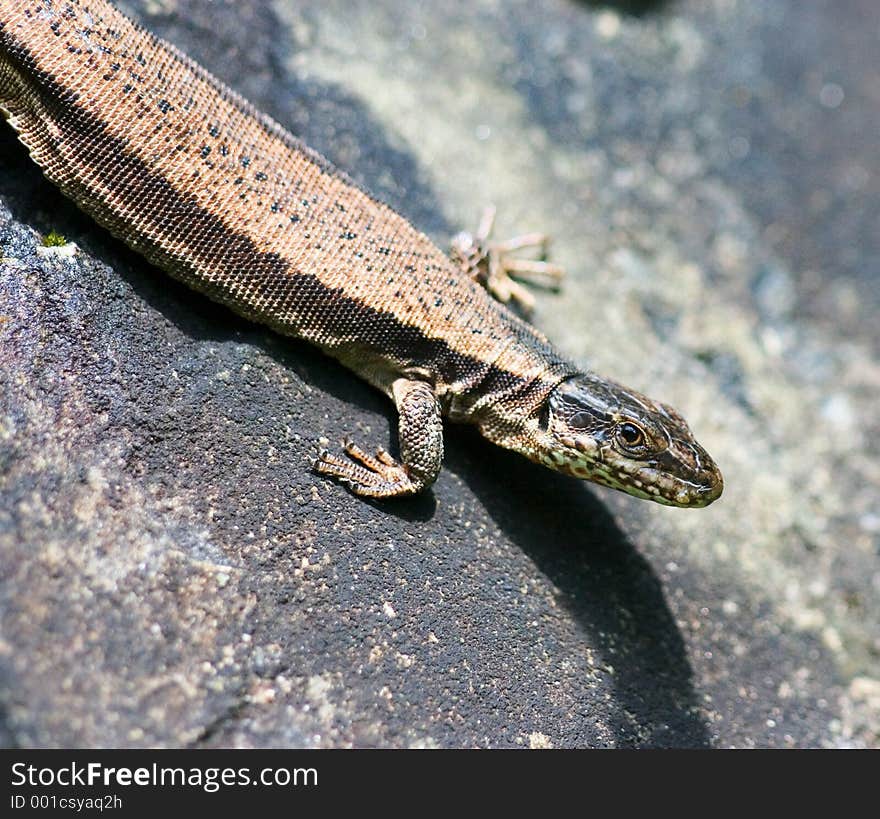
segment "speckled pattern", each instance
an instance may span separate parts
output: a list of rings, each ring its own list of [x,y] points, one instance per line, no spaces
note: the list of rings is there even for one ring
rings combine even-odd
[[[497,304],[473,279],[463,276],[431,240],[392,210],[368,195],[323,159],[190,62],[100,0],[75,0],[67,4],[3,0],[0,36],[5,54],[0,85],[13,125],[48,178],[127,243],[185,283],[251,318],[313,343],[349,364],[390,395],[392,381],[405,371],[429,368],[447,405],[455,398],[466,405],[483,393],[494,367],[497,379],[546,374],[550,387],[572,369],[553,353],[543,336]]]
[[[0,0],[0,107],[43,172],[87,212],[149,260],[200,292],[285,334],[312,342],[394,398],[400,417],[400,463],[381,448],[373,456],[354,443],[345,444],[345,458],[319,447],[314,460],[315,471],[339,479],[357,495],[376,498],[414,495],[436,481],[443,459],[441,415],[476,425],[487,438],[554,469],[673,506],[703,507],[720,496],[724,484],[718,469],[680,416],[614,382],[592,377],[571,381],[579,369],[560,355],[542,334],[491,298],[464,266],[450,260],[428,237],[171,46],[162,42],[103,0],[73,0],[69,2]],[[582,386],[581,412],[553,418],[553,395],[565,379]],[[619,427],[635,431],[634,445],[625,445]],[[570,426],[566,417],[584,418],[584,424]]]
[[[446,466],[432,494],[394,506],[365,504],[303,470],[315,429],[385,438],[391,421],[386,400],[310,347],[265,332],[170,281],[83,216],[43,179],[9,129],[0,129],[0,680],[4,743],[23,745],[662,747],[876,746],[880,735],[877,420],[876,324],[847,273],[860,248],[840,226],[868,219],[875,192],[856,172],[829,176],[829,168],[864,163],[876,153],[872,129],[854,127],[876,115],[871,77],[857,47],[872,6],[699,2],[661,3],[637,19],[592,4],[551,2],[537,19],[530,4],[373,3],[354,13],[350,3],[160,1],[121,4],[379,193],[443,246],[454,231],[472,226],[484,201],[498,202],[501,234],[540,226],[554,235],[553,255],[570,273],[563,295],[540,297],[535,321],[574,358],[586,357],[660,397],[681,402],[725,469],[726,497],[698,514],[663,509],[551,474],[458,429],[447,436]],[[41,248],[39,237],[55,229],[80,246],[71,256]],[[812,207],[813,187],[828,191],[832,208]],[[807,318],[802,299],[821,309],[820,323]]]

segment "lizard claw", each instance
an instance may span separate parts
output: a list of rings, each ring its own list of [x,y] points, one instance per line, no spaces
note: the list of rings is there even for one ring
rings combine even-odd
[[[476,234],[462,232],[453,239],[450,255],[453,260],[459,264],[464,273],[483,285],[494,297],[503,303],[515,301],[525,313],[530,313],[536,304],[531,292],[513,278],[528,279],[530,283],[548,286],[552,289],[557,289],[565,271],[559,266],[545,261],[549,238],[546,234],[535,233],[522,235],[503,242],[490,242],[489,238],[494,224],[495,208],[489,207],[484,214]],[[512,256],[515,251],[538,250],[539,258],[535,259]]]
[[[353,493],[363,496],[379,498],[414,494],[420,487],[411,479],[407,468],[396,460],[383,448],[377,448],[375,455],[371,455],[347,437],[343,441],[343,452],[346,457],[334,454],[325,448],[316,445],[316,454],[312,460],[312,467],[315,472],[335,479],[347,486]]]

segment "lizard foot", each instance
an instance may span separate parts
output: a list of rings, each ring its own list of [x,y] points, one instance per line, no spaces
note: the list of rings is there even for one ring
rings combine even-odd
[[[514,300],[526,314],[533,310],[535,303],[534,295],[512,277],[529,280],[533,284],[542,284],[557,290],[565,271],[559,266],[545,261],[549,239],[546,234],[536,233],[522,235],[503,242],[490,242],[489,238],[494,224],[496,209],[490,206],[484,213],[476,234],[460,233],[453,240],[450,257],[461,266],[465,273],[481,283],[495,298],[504,303]],[[516,251],[538,250],[540,258],[536,259],[523,258],[511,255]]]
[[[375,456],[366,452],[347,438],[342,446],[346,457],[334,454],[323,448],[318,448],[312,460],[312,467],[316,473],[335,478],[356,495],[365,497],[382,498],[413,495],[421,489],[423,484],[412,479],[405,465],[398,462],[382,447],[377,448]]]

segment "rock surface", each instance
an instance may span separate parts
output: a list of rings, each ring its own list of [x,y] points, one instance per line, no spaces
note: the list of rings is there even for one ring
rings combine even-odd
[[[388,443],[395,419],[384,399],[314,350],[248,324],[165,278],[94,225],[44,181],[6,127],[0,130],[0,740],[17,746],[636,746],[877,746],[880,742],[880,385],[878,309],[880,178],[874,171],[880,108],[875,50],[880,11],[867,0],[847,4],[684,0],[673,3],[547,3],[538,17],[530,3],[370,3],[356,11],[342,0],[130,0],[121,6],[248,96],[444,243],[453,231],[472,226],[487,201],[499,204],[499,233],[545,228],[555,236],[554,257],[570,271],[564,293],[542,295],[535,321],[571,355],[680,407],[726,473],[726,496],[706,511],[670,510],[557,476],[492,447],[468,429],[449,429],[447,465],[432,494],[397,504],[365,504],[307,471],[306,454],[317,436]],[[76,244],[75,253],[41,248],[40,236],[54,228]]]

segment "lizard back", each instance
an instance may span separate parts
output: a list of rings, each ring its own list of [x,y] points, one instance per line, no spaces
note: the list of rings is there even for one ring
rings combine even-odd
[[[572,371],[540,333],[497,303],[415,227],[169,44],[155,37],[103,0],[0,0],[0,106],[46,176],[109,230],[168,273],[245,316],[317,345],[389,394],[394,378],[415,373],[430,377],[446,412],[459,420],[470,420],[481,397],[527,391],[541,396]]]

